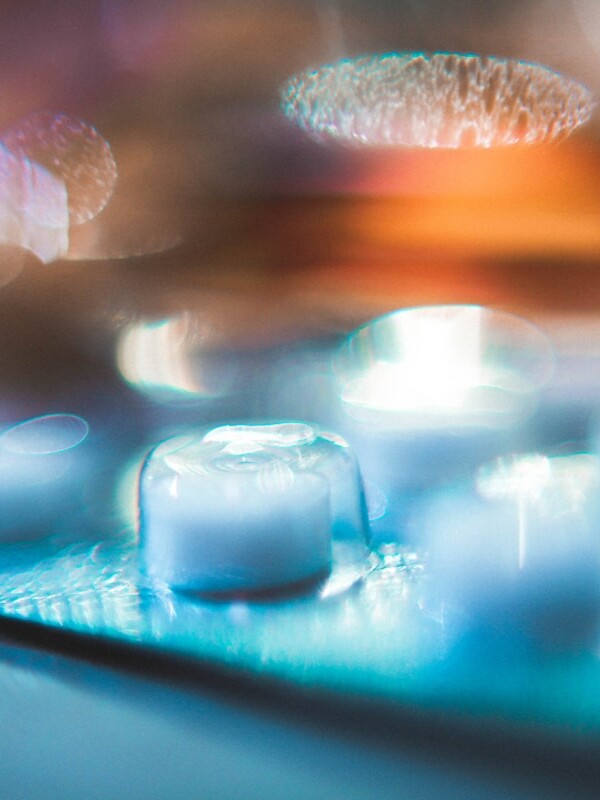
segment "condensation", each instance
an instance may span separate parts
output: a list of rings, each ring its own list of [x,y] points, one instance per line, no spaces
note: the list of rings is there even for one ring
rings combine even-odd
[[[94,127],[74,117],[46,112],[35,112],[22,119],[2,134],[2,141],[14,156],[25,159],[44,168],[65,184],[68,196],[70,224],[80,224],[90,220],[99,213],[111,197],[117,176],[116,164],[109,144]]]
[[[286,115],[319,139],[333,139],[356,145],[383,146],[393,145],[434,148],[487,147],[547,142],[565,136],[590,119],[594,104],[591,94],[585,86],[546,67],[520,61],[473,55],[400,53],[350,59],[302,73],[292,78],[282,90],[282,109]]]

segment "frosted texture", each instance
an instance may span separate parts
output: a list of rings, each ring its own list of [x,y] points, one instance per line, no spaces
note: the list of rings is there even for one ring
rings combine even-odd
[[[397,145],[434,148],[487,147],[547,142],[566,135],[591,118],[594,102],[586,87],[546,67],[519,61],[473,55],[401,53],[349,59],[302,73],[292,78],[282,90],[282,109],[286,115],[319,139],[333,139],[356,145],[382,146]]]
[[[94,127],[78,119],[62,114],[54,114],[47,112],[34,112],[3,133],[2,141],[15,156],[24,157],[45,169],[64,182],[67,190],[71,224],[82,224],[98,214],[110,199],[117,177],[117,168],[109,145]]]
[[[0,576],[0,613],[22,618],[34,617],[39,622],[68,627],[89,626],[102,631],[109,631],[117,627],[138,638],[142,628],[139,589],[135,582],[137,576],[134,552],[126,548],[99,544],[93,546],[83,543],[68,546],[50,557],[30,564],[24,572],[13,564],[10,569],[2,562]]]

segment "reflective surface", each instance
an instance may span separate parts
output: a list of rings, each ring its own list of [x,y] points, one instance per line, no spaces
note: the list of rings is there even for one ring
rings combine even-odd
[[[0,627],[52,649],[69,643],[90,660],[127,650],[131,670],[162,662],[165,682],[179,684],[182,659],[193,671],[193,683],[226,674],[229,690],[267,702],[277,691],[288,714],[294,696],[324,716],[325,698],[337,719],[353,706],[357,736],[372,753],[376,724],[415,738],[427,718],[432,723],[422,737],[433,743],[442,717],[449,737],[470,725],[472,738],[460,742],[460,759],[485,746],[501,770],[512,773],[518,754],[538,750],[537,782],[554,770],[561,754],[598,763],[598,614],[594,467],[599,438],[600,138],[590,99],[600,95],[598,56],[591,4],[553,0],[518,2],[343,0],[172,1],[92,0],[76,4],[26,0],[0,8],[0,65],[2,69],[0,233]],[[285,592],[217,600],[158,586],[147,574],[136,500],[141,466],[157,444],[202,430],[270,425],[284,419],[337,432],[352,444],[364,475],[373,556]],[[292,76],[301,76],[315,103],[297,120],[282,113],[279,91]],[[290,479],[285,462],[246,503],[263,511]],[[247,529],[230,504],[223,511],[211,504],[220,542]],[[357,331],[357,373],[339,372],[338,354]],[[410,134],[411,146],[363,146],[365,137]],[[323,97],[307,76],[344,63],[342,86],[333,67]],[[412,105],[401,121],[388,102],[402,84]],[[202,495],[188,490],[185,505],[190,521],[205,513]],[[389,73],[377,53],[431,54],[388,63]],[[341,459],[332,470],[347,489],[354,478]],[[33,752],[34,724],[24,737],[23,759]],[[581,772],[563,770],[574,797]],[[314,137],[315,109],[330,126]],[[324,518],[323,493],[315,491],[315,517]],[[265,538],[277,539],[276,524],[261,527]],[[549,349],[556,350],[556,370],[547,372]],[[344,146],[350,128],[364,138]],[[139,724],[140,751],[150,747]],[[357,515],[341,502],[339,514]]]
[[[55,534],[29,542],[13,539],[1,546],[0,611],[6,618],[43,624],[52,630],[96,637],[99,648],[125,643],[157,656],[185,657],[292,687],[302,686],[313,696],[329,690],[343,696],[349,691],[375,704],[384,702],[481,718],[492,712],[500,728],[518,737],[524,720],[543,744],[550,728],[594,742],[600,733],[600,707],[594,699],[600,675],[597,657],[600,599],[595,591],[598,559],[592,558],[597,537],[597,467],[593,454],[551,457],[539,454],[483,467],[474,482],[414,495],[411,518],[376,542],[368,564],[315,587],[295,588],[290,595],[215,600],[177,592],[148,578],[135,518],[115,524],[116,516],[99,535],[85,512],[74,516],[70,530],[63,517],[46,528]],[[299,456],[315,434],[310,425],[261,425],[255,429],[234,425],[209,432],[205,448],[234,448],[227,458],[240,458],[258,446],[297,448]],[[187,435],[164,451],[178,471],[209,468],[185,453],[194,444]],[[545,422],[555,402],[548,393],[533,418],[540,448],[552,446],[556,430]],[[123,501],[115,483],[113,497],[103,501],[105,513]],[[573,363],[558,353],[557,374]],[[309,471],[314,458],[311,443],[306,451]],[[71,451],[85,450],[87,439]],[[96,426],[106,426],[106,419],[97,418]],[[95,494],[106,499],[98,485]]]

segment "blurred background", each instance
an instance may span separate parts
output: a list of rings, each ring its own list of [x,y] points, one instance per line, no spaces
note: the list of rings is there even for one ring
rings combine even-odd
[[[26,417],[68,404],[82,391],[106,392],[107,380],[121,382],[115,356],[117,339],[128,324],[192,313],[211,348],[248,352],[341,333],[386,310],[425,303],[470,302],[492,304],[532,318],[596,314],[600,257],[600,141],[597,120],[558,145],[490,151],[354,150],[314,143],[278,112],[279,88],[290,74],[340,57],[395,50],[452,50],[521,58],[545,64],[600,91],[600,11],[592,0],[533,0],[527,3],[424,0],[202,0],[90,0],[76,4],[42,0],[0,6],[0,127],[6,128],[33,111],[64,112],[92,123],[111,145],[119,174],[114,194],[104,211],[89,223],[71,228],[68,257],[44,267],[28,255],[18,275],[0,289],[0,368],[6,420],[13,419],[15,402]]]

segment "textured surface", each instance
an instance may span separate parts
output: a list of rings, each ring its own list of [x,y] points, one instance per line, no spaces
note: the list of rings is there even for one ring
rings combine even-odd
[[[460,620],[452,609],[435,601],[428,588],[427,565],[402,547],[386,545],[379,549],[377,566],[350,589],[326,598],[321,592],[264,602],[206,602],[194,597],[151,587],[139,570],[137,547],[130,543],[62,545],[48,540],[41,544],[0,549],[0,617],[27,620],[57,629],[140,645],[147,650],[248,671],[262,677],[280,679],[297,686],[359,695],[369,701],[379,700],[474,717],[494,713],[497,724],[517,725],[526,720],[528,738],[558,730],[567,738],[586,735],[595,746],[600,738],[600,667],[596,656],[583,653],[544,659],[517,648],[502,640],[456,638]]]
[[[61,114],[53,114],[46,112],[34,112],[3,133],[3,141],[12,153],[18,156],[25,156],[31,161],[42,166],[64,182],[67,188],[71,224],[81,224],[93,218],[104,208],[112,193],[117,175],[116,165],[109,145],[92,126],[78,119]]]
[[[285,114],[319,138],[332,138],[356,144],[381,146],[392,145],[453,148],[467,146],[486,147],[545,142],[567,134],[590,118],[593,107],[592,97],[584,86],[545,67],[518,61],[476,56],[440,53],[432,55],[406,53],[350,59],[303,73],[291,79],[282,91],[282,107]]]

